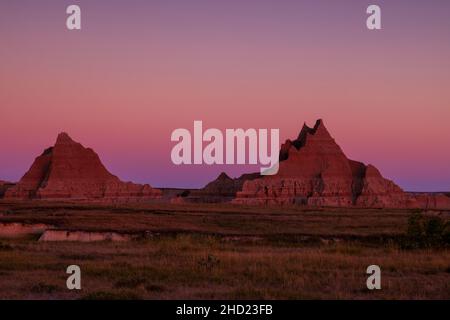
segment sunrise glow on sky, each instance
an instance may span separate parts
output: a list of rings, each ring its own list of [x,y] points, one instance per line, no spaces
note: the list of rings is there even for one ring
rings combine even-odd
[[[217,166],[174,166],[170,160],[171,132],[178,127],[192,129],[193,120],[202,120],[205,127],[221,128],[279,128],[281,140],[295,138],[305,121],[311,126],[320,117],[349,158],[373,164],[388,178],[393,180],[407,191],[450,191],[450,34],[450,1],[376,1],[383,9],[383,29],[372,33],[365,26],[367,2],[357,0],[335,1],[237,1],[162,0],[154,1],[75,1],[82,8],[83,30],[71,32],[65,28],[65,8],[74,1],[37,1],[2,1],[0,5],[0,113],[1,132],[0,180],[18,181],[41,151],[53,144],[59,131],[69,132],[73,139],[95,150],[107,168],[122,179],[162,187],[201,187],[223,171],[235,176],[244,172],[257,171],[259,167]]]

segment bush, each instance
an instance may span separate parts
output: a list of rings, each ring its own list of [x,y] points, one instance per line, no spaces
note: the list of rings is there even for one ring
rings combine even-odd
[[[409,218],[406,233],[401,244],[402,248],[407,249],[432,248],[437,247],[444,247],[450,245],[450,222],[445,223],[440,217],[426,217],[419,213],[413,213]]]
[[[0,241],[0,251],[10,251],[14,248],[12,246],[6,243],[4,243]]]
[[[211,254],[210,254],[206,257],[208,258],[200,259],[200,261],[198,263],[200,266],[210,270],[214,267],[220,264],[220,260],[218,258]]]

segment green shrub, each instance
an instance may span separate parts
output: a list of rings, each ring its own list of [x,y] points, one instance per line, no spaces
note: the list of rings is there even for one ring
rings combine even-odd
[[[413,213],[409,218],[406,233],[402,240],[401,246],[405,249],[433,248],[438,247],[450,246],[450,222],[445,223],[440,217],[426,217],[420,213]]]

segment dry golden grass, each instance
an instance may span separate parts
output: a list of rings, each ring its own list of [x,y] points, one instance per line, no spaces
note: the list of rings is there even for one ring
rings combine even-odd
[[[0,203],[0,221],[43,222],[74,230],[116,230],[124,232],[141,232],[151,229],[156,235],[150,238],[123,243],[115,242],[82,243],[70,242],[38,242],[34,240],[0,240],[0,299],[255,299],[450,299],[450,250],[444,249],[403,251],[394,241],[404,231],[410,211],[350,210],[261,209],[224,206],[175,206],[161,205],[116,207],[38,203],[26,204]],[[66,267],[72,264],[80,265],[82,272],[82,291],[74,292],[66,289]],[[382,290],[369,291],[366,287],[366,267],[372,264],[380,265],[382,272]],[[446,220],[447,213],[441,213]]]

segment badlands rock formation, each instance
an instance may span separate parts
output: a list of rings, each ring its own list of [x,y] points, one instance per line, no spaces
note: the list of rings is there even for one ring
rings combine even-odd
[[[264,176],[244,182],[241,191],[237,192],[236,197],[232,202],[242,204],[301,204],[315,206],[349,207],[353,206],[373,208],[410,208],[414,207],[433,208],[450,208],[450,198],[445,196],[429,199],[420,199],[409,195],[394,183],[384,178],[374,166],[348,159],[327,130],[322,120],[318,120],[313,128],[304,125],[296,140],[288,140],[281,146],[280,155],[280,166],[278,174],[273,176]]]
[[[128,182],[123,182],[106,170],[98,156],[92,149],[83,147],[80,143],[75,142],[65,133],[60,133],[57,138],[55,145],[45,150],[42,155],[36,158],[30,169],[15,186],[8,189],[5,194],[6,199],[63,199],[125,201],[133,201],[151,199],[160,197],[161,192],[147,185],[141,185]]]
[[[13,185],[14,187],[14,183],[4,181],[0,180],[0,198],[2,198],[6,192],[6,190],[12,187]]]
[[[209,183],[203,188],[199,190],[192,190],[186,191],[180,194],[176,198],[172,199],[172,203],[181,203],[185,202],[198,203],[215,203],[232,201],[235,197],[238,191],[242,190],[244,182],[254,179],[259,178],[259,173],[249,174],[243,174],[238,178],[234,179],[228,176],[226,173],[222,172],[216,179]]]

